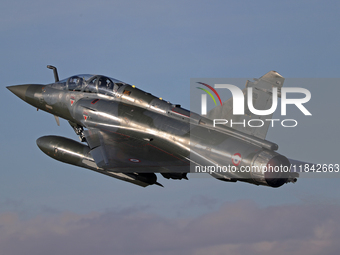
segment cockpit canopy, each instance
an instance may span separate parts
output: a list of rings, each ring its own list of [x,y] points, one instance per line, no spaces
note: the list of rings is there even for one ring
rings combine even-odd
[[[80,74],[82,75],[75,75],[60,81],[56,83],[52,84],[52,87],[56,89],[74,91],[89,93],[98,93],[111,96],[114,96],[119,88],[126,83],[120,81],[113,78],[108,77],[99,75]]]

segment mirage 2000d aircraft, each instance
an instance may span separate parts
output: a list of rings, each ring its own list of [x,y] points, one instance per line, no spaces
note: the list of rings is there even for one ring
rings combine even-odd
[[[228,100],[208,113],[205,117],[182,108],[121,81],[101,75],[90,75],[86,74],[76,75],[60,81],[56,68],[52,66],[46,66],[54,71],[55,82],[47,85],[30,84],[6,87],[21,99],[35,107],[54,115],[59,126],[59,117],[66,119],[79,137],[81,142],[58,136],[45,136],[37,139],[37,144],[42,151],[54,159],[91,170],[144,187],[155,184],[162,186],[157,180],[156,172],[168,179],[186,179],[190,169],[201,169],[211,166],[218,168],[232,166],[234,170],[210,172],[212,176],[220,180],[231,182],[242,181],[263,186],[279,187],[286,183],[296,182],[299,173],[282,171],[267,171],[276,167],[289,167],[291,163],[286,157],[275,152],[279,148],[276,144],[265,140],[268,125],[258,128],[237,130],[226,125],[215,126],[212,119],[217,118],[224,119],[231,118],[232,101]],[[258,100],[253,106],[257,109],[265,109],[271,105],[271,90],[274,86],[281,90],[284,78],[275,71],[271,71],[255,81],[246,83],[258,91]],[[240,171],[247,166],[250,171]]]

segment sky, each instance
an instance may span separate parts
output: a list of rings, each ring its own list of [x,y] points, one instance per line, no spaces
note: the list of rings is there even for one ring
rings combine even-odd
[[[314,78],[312,82],[301,86],[311,91],[312,98],[306,106],[313,116],[307,117],[298,112],[290,112],[289,117],[297,119],[300,124],[295,128],[271,128],[266,137],[280,146],[278,152],[288,157],[314,163],[339,163],[339,86],[337,78],[340,67],[339,1],[266,1],[96,1],[2,0],[0,4],[0,98],[2,105],[0,163],[0,253],[12,255],[23,254],[135,254],[279,254],[339,254],[340,212],[340,190],[338,177],[300,178],[297,183],[285,185],[277,189],[243,183],[225,183],[209,177],[178,181],[159,178],[164,187],[154,186],[143,188],[83,169],[56,161],[43,154],[36,145],[36,139],[45,135],[58,135],[77,140],[77,136],[65,120],[61,120],[61,127],[57,126],[53,116],[33,108],[7,90],[5,86],[21,84],[44,84],[54,82],[53,73],[45,65],[56,65],[61,79],[80,73],[103,74],[121,80],[185,108],[190,108],[190,78],[232,78],[259,77],[273,69],[287,78]]]

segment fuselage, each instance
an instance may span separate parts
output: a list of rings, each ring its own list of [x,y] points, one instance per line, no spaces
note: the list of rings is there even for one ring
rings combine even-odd
[[[67,79],[47,85],[39,85],[35,84],[12,86],[12,92],[33,106],[69,121],[74,128],[87,129],[95,128],[146,142],[159,149],[172,154],[186,163],[181,166],[181,172],[208,172],[216,178],[227,181],[244,181],[256,184],[277,187],[287,182],[292,181],[291,177],[282,173],[255,172],[250,170],[250,166],[288,165],[289,161],[283,156],[275,152],[277,145],[268,141],[251,136],[224,126],[214,127],[212,120],[182,108],[178,105],[165,101],[135,87],[115,79],[100,75],[76,75]],[[231,166],[234,171],[229,171]],[[226,171],[214,171],[217,169]]]

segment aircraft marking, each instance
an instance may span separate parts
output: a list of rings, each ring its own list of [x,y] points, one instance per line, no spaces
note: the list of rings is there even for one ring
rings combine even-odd
[[[242,158],[240,153],[235,153],[232,157],[232,163],[236,166],[238,166],[241,162]]]

